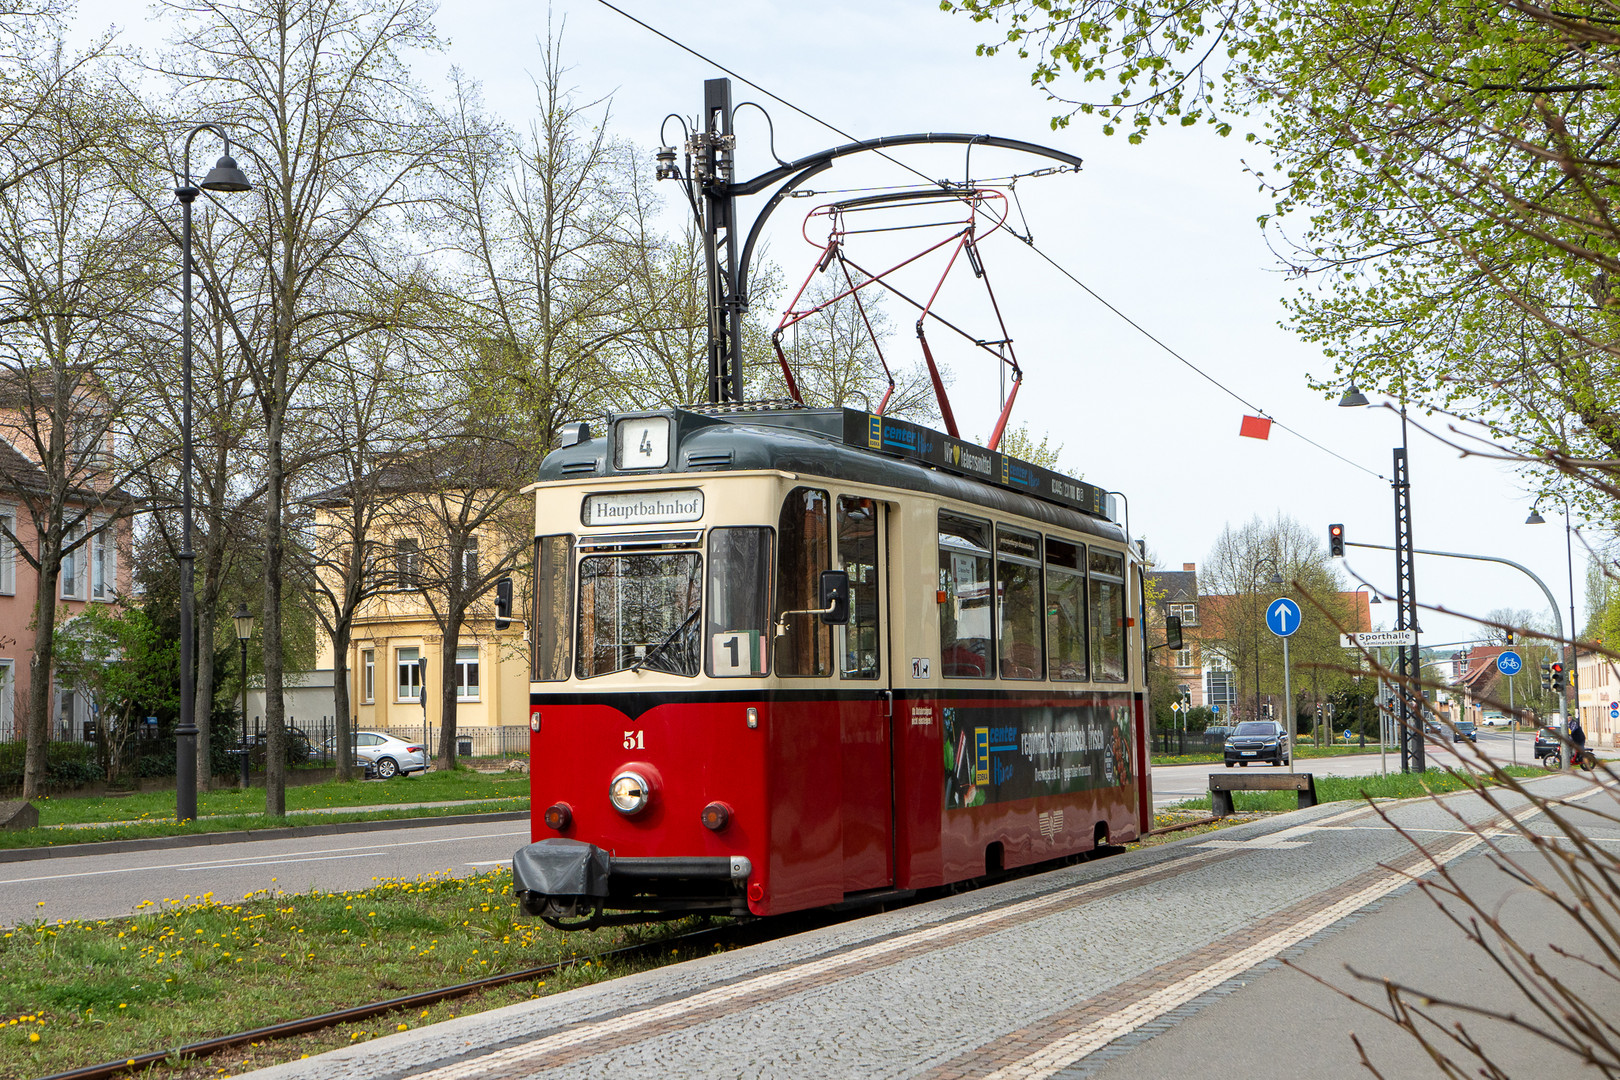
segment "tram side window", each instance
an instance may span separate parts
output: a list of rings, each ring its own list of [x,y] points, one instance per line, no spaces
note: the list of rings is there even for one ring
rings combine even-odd
[[[998,527],[996,533],[997,640],[1000,677],[1008,679],[1041,679],[1044,675],[1041,608],[1041,537]]]
[[[991,678],[992,636],[992,566],[989,523],[941,511],[939,519],[939,588],[945,598],[940,606],[941,674],[953,678]]]
[[[1052,679],[1062,681],[1085,681],[1088,676],[1088,656],[1086,633],[1086,614],[1085,547],[1047,536],[1046,541],[1046,618],[1048,653]]]
[[[699,667],[699,616],[701,609],[701,557],[696,551],[591,556],[580,560],[579,639],[577,670],[582,679],[630,669],[654,671],[696,677]]]
[[[837,540],[839,567],[848,573],[850,581],[849,623],[836,629],[841,678],[849,679],[877,679],[880,674],[879,639],[879,613],[880,595],[878,565],[878,505],[875,500],[851,496],[841,496],[838,501],[838,533]]]
[[[570,576],[572,567],[573,538],[570,534],[539,537],[536,541],[533,626],[534,654],[532,660],[533,680],[538,681],[562,681],[569,677],[569,649],[572,625]]]
[[[827,491],[799,486],[791,491],[785,499],[779,522],[779,565],[776,604],[777,612],[804,611],[819,608],[819,579],[822,571],[831,569],[830,503]],[[815,615],[786,615],[785,633],[774,638],[777,675],[787,677],[814,677],[830,675],[832,651],[831,627]]]
[[[767,675],[771,640],[769,597],[772,529],[761,527],[711,528],[709,535],[709,602],[705,636],[709,646],[708,673],[719,678]]]
[[[1092,548],[1089,561],[1091,649],[1092,676],[1097,681],[1124,681],[1126,677],[1126,595],[1124,558],[1120,555]]]

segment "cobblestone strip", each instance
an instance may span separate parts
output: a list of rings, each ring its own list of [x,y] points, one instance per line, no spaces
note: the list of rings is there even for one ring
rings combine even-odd
[[[597,1021],[585,1022],[520,1044],[468,1057],[438,1068],[411,1073],[413,1080],[496,1080],[527,1075],[538,1069],[557,1067],[589,1055],[678,1031],[696,1020],[706,1022],[937,950],[947,941],[954,948],[967,939],[984,936],[1009,926],[1176,876],[1188,868],[1239,857],[1241,850],[1209,851],[1194,854],[907,932],[871,944],[754,976],[684,997]]]
[[[1013,1032],[923,1074],[924,1080],[1044,1080],[1095,1052],[1309,938],[1430,871],[1436,863],[1444,866],[1510,826],[1507,817],[1496,815],[1473,833],[1433,856],[1419,855],[1395,870],[1372,870],[1261,920],[1246,929],[1110,989],[1106,995]],[[1534,805],[1511,815],[1519,823],[1541,811]]]

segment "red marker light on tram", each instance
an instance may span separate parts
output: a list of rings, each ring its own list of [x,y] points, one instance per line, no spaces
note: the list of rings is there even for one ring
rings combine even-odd
[[[543,816],[544,821],[547,826],[555,831],[561,832],[565,830],[571,825],[572,817],[571,807],[565,803],[559,802],[546,809]]]
[[[731,809],[725,802],[715,801],[705,806],[701,813],[701,821],[704,827],[715,832],[721,831],[728,825],[732,815]]]

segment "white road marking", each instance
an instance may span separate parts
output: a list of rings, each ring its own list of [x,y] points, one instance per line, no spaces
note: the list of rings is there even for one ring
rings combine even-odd
[[[320,856],[314,856],[268,860],[249,861],[180,868],[180,872],[207,872],[220,869],[239,868],[266,867],[284,865],[288,864],[376,857],[383,855],[380,851]]]
[[[98,870],[13,878],[0,878],[0,886],[35,882],[158,870],[191,870],[225,868],[247,865],[275,865],[281,862],[307,861],[291,856],[253,856],[249,862],[242,856],[220,859],[156,865],[149,864]],[[324,857],[339,857],[342,853],[363,851],[367,854],[382,854],[377,850],[491,839],[507,836],[528,836],[528,829],[519,831],[462,836],[430,840],[402,841],[392,843],[329,849]]]

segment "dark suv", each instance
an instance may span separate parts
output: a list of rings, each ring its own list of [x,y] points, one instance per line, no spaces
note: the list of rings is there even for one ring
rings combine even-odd
[[[1268,761],[1274,765],[1280,766],[1290,761],[1284,727],[1273,721],[1246,721],[1238,725],[1225,742],[1225,765],[1229,768],[1235,765],[1246,765],[1251,761]]]

